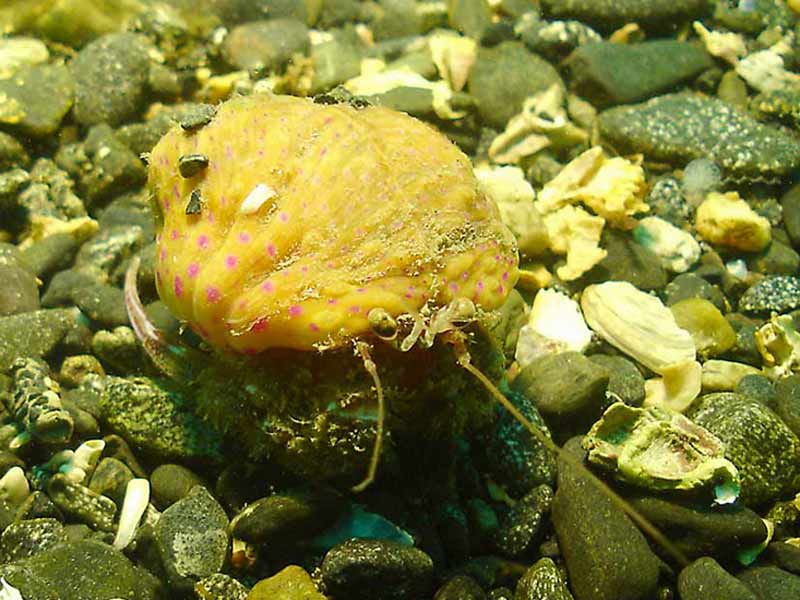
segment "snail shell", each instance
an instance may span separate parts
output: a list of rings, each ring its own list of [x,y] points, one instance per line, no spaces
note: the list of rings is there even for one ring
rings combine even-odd
[[[336,347],[370,332],[369,311],[380,307],[391,317],[416,313],[427,303],[442,305],[461,296],[488,310],[500,305],[516,282],[518,258],[513,234],[501,223],[496,206],[480,192],[468,158],[452,143],[429,126],[406,115],[379,106],[357,110],[348,105],[321,105],[290,96],[255,95],[224,102],[210,123],[199,129],[173,128],[151,151],[148,180],[159,221],[156,277],[159,294],[170,309],[218,349],[252,353],[275,347],[309,350],[316,347]]]

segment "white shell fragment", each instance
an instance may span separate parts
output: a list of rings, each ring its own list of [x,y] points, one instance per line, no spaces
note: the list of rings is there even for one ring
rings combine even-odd
[[[273,197],[277,195],[276,191],[264,183],[260,183],[255,186],[245,198],[239,208],[239,213],[247,215],[254,214],[266,202]]]
[[[696,356],[695,346],[690,333],[679,327],[671,311],[657,298],[639,290],[628,282],[611,281],[596,285],[587,286],[582,295],[581,304],[587,323],[599,336],[621,351],[657,373],[662,374],[672,365],[694,361]]]
[[[683,363],[677,363],[662,369],[661,377],[649,379],[645,382],[645,406],[655,406],[677,412],[682,412],[686,410],[700,393],[702,388],[702,367],[698,361],[688,361]]]
[[[149,504],[150,492],[150,485],[148,480],[143,478],[135,478],[128,482],[121,512],[118,528],[113,545],[117,550],[121,550],[128,546],[134,537],[140,521]]]
[[[19,590],[7,582],[4,578],[0,578],[0,600],[24,600]]]
[[[525,368],[540,356],[551,353],[556,353],[568,351],[583,352],[590,343],[592,334],[584,320],[577,303],[565,295],[553,290],[546,289],[538,291],[530,312],[528,323],[520,329],[515,358],[521,368]]]
[[[700,246],[691,234],[658,217],[648,217],[641,220],[633,231],[633,235],[636,242],[654,252],[659,258],[665,269],[675,273],[683,273],[699,260],[701,253]]]
[[[75,451],[69,462],[65,474],[70,480],[76,483],[81,483],[86,482],[94,471],[96,466],[105,447],[105,441],[101,439],[95,439],[93,440],[88,440],[80,445]]]
[[[30,487],[24,472],[19,466],[14,466],[7,471],[0,480],[0,498],[15,507],[21,505],[24,500],[30,495]]]
[[[773,314],[770,320],[759,328],[755,334],[756,346],[763,359],[764,368],[763,373],[774,380],[787,376],[800,367],[800,334],[795,327],[792,316],[788,314],[778,315]]]

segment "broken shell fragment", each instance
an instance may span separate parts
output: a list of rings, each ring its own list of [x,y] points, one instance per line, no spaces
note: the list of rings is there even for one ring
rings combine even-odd
[[[660,259],[662,266],[669,271],[676,273],[683,273],[699,260],[701,253],[700,246],[691,234],[676,227],[667,221],[658,217],[648,217],[641,220],[633,232],[634,240],[639,244],[653,251]]]
[[[702,366],[702,389],[704,393],[727,391],[734,391],[742,378],[747,375],[758,374],[761,372],[753,366],[738,362],[716,359],[712,359],[704,362]]]
[[[698,361],[688,361],[684,363],[677,363],[662,369],[661,377],[649,379],[645,383],[645,405],[658,407],[678,412],[682,412],[686,410],[700,393],[702,388],[702,367]]]
[[[714,245],[747,252],[757,252],[763,250],[769,243],[771,239],[771,226],[767,219],[758,215],[745,201],[740,198],[737,192],[729,192],[725,193],[711,192],[697,210],[695,223],[698,234],[704,239]]]
[[[592,334],[584,320],[577,303],[565,295],[554,290],[544,289],[537,293],[529,315],[528,323],[520,329],[515,358],[523,370],[541,355],[569,351],[583,352],[590,343]]]
[[[696,356],[694,341],[689,333],[678,326],[672,313],[658,298],[641,291],[628,282],[610,281],[597,285],[591,285],[584,289],[581,299],[581,306],[588,325],[604,340],[657,373],[661,374],[672,365],[694,361]]]
[[[770,320],[755,332],[755,338],[756,346],[763,359],[764,373],[772,379],[777,379],[791,374],[800,364],[800,336],[794,324],[792,316],[788,314],[778,316],[773,314]]]
[[[588,452],[589,461],[612,471],[622,481],[651,490],[677,490],[692,491],[712,488],[717,503],[730,502],[736,497],[730,491],[739,489],[739,476],[736,467],[724,457],[724,445],[715,435],[681,415],[653,407],[637,408],[618,402],[611,405],[583,440],[583,446]]]
[[[566,254],[566,264],[557,268],[557,275],[564,281],[571,281],[580,277],[606,257],[607,251],[599,247],[599,243],[604,223],[603,218],[591,215],[581,207],[571,206],[565,206],[545,216],[544,221],[550,241],[550,250],[556,254]]]

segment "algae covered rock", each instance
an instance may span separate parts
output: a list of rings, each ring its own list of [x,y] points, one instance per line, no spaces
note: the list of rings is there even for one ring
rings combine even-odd
[[[689,93],[679,93],[657,97],[645,103],[614,108],[601,113],[598,119],[601,135],[620,152],[643,152],[651,160],[661,160],[677,165],[684,165],[693,159],[707,157],[717,163],[728,176],[744,180],[775,180],[788,176],[800,166],[800,141],[779,130],[761,123],[725,102]]]
[[[745,504],[756,506],[773,501],[784,495],[795,494],[800,488],[800,440],[774,412],[759,402],[738,394],[722,392],[704,395],[694,403],[686,416],[715,435],[725,444],[725,456],[735,464],[740,474],[742,490],[741,499]]]

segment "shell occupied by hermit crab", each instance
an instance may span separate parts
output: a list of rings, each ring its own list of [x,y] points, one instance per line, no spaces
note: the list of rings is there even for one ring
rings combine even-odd
[[[371,332],[370,310],[380,308],[393,318],[418,314],[426,306],[442,307],[456,298],[467,298],[486,311],[499,306],[516,283],[518,258],[514,237],[500,220],[496,206],[480,192],[468,158],[453,143],[429,126],[407,115],[377,106],[357,110],[348,104],[322,105],[301,98],[260,94],[231,100],[221,105],[212,121],[200,129],[174,128],[158,142],[149,159],[149,184],[159,221],[156,278],[160,297],[175,314],[217,349],[254,354],[269,348],[319,349],[340,347]]]
[[[406,115],[380,107],[355,108],[347,104],[321,105],[300,98],[258,95],[230,100],[219,107],[214,118],[201,128],[175,128],[161,139],[149,156],[149,184],[157,220],[156,282],[160,297],[177,316],[203,337],[214,354],[195,371],[193,395],[201,411],[256,455],[267,454],[288,469],[313,479],[350,478],[363,472],[375,434],[375,384],[350,346],[362,341],[376,342],[371,354],[384,383],[389,441],[399,436],[445,439],[487,423],[495,408],[488,395],[456,362],[452,349],[436,341],[437,334],[464,325],[499,306],[516,283],[518,259],[514,237],[500,220],[496,206],[481,193],[467,157],[435,129]],[[474,363],[496,381],[503,375],[503,353],[478,322],[470,326]],[[150,326],[150,350],[162,342]]]

